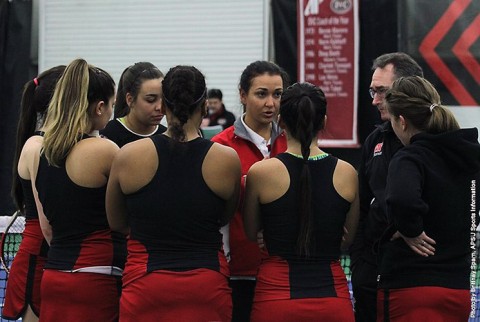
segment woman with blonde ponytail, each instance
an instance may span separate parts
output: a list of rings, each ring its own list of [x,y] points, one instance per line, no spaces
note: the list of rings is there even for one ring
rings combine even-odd
[[[474,234],[479,212],[480,194],[480,147],[477,128],[461,129],[453,114],[440,101],[440,97],[432,84],[423,78],[417,76],[397,79],[386,94],[386,104],[391,117],[392,128],[405,147],[395,154],[390,163],[385,196],[390,227],[383,235],[380,245],[378,305],[378,321],[467,321],[470,313],[470,270],[472,257],[471,250],[475,248]]]
[[[107,222],[105,206],[105,192],[111,164],[118,147],[112,141],[98,137],[98,131],[105,127],[112,114],[115,90],[115,83],[109,74],[102,69],[89,65],[84,59],[76,59],[68,65],[63,75],[59,80],[49,107],[42,150],[36,161],[38,170],[35,181],[37,206],[44,235],[50,244],[50,248],[41,287],[42,299],[40,321],[118,321],[120,279],[125,259],[124,237],[110,230]]]

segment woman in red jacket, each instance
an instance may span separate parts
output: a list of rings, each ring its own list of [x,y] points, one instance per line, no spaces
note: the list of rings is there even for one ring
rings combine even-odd
[[[245,113],[235,121],[234,125],[213,137],[212,141],[234,148],[240,157],[242,170],[242,177],[245,177],[249,169],[255,162],[272,157],[286,150],[286,137],[276,122],[282,93],[288,82],[288,76],[282,68],[272,62],[264,61],[255,61],[247,66],[240,77],[239,91],[240,97]],[[245,235],[240,211],[241,203],[234,217],[230,222],[229,233],[230,265],[230,285],[232,289],[233,310],[232,321],[248,321],[253,300],[257,272],[261,256],[259,247],[255,242],[249,241]]]

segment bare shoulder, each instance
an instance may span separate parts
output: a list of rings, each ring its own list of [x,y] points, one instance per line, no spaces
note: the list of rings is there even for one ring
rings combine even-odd
[[[278,158],[272,158],[270,159],[265,159],[254,164],[250,168],[246,178],[247,189],[256,192],[258,199],[261,203],[268,203],[278,199],[287,191],[290,184],[290,180],[288,171],[283,163]]]
[[[356,198],[358,190],[358,177],[357,172],[353,166],[349,163],[345,161],[339,159],[333,175],[333,183],[336,190],[340,195],[348,201],[351,202]]]
[[[155,147],[152,140],[148,138],[142,139],[127,144],[122,147],[115,156],[114,161],[114,171],[121,172],[120,175],[124,178],[132,177],[133,174],[139,178],[150,178],[155,172],[158,166],[159,159]]]
[[[285,166],[284,165],[279,159],[275,158],[271,158],[269,159],[265,159],[257,162],[252,165],[249,170],[248,175],[252,175],[269,178],[275,177],[277,176],[272,176],[272,173],[277,173],[278,171],[282,171],[286,170]]]
[[[29,144],[30,145],[36,145],[40,144],[40,146],[43,142],[43,136],[38,135],[34,135],[27,139],[25,145]]]
[[[31,136],[25,143],[22,150],[23,153],[27,152],[27,153],[31,152],[35,152],[40,150],[42,146],[43,142],[43,137],[38,135],[33,135],[35,136]]]
[[[237,152],[232,148],[231,147],[214,142],[211,148],[211,152],[225,157],[228,158],[235,159],[239,159]]]
[[[146,139],[141,139],[127,144],[122,147],[116,155],[116,159],[125,162],[131,161],[136,163],[141,159],[146,163],[150,162],[153,156],[156,156],[156,150],[152,140],[148,138],[144,138]]]
[[[274,188],[288,183],[288,171],[283,163],[279,160],[275,158],[265,159],[257,162],[252,165],[249,170],[247,176],[247,181],[257,184],[261,184],[262,186]]]
[[[93,137],[95,138],[90,138],[86,140],[81,141],[80,143],[84,142],[94,149],[94,150],[103,151],[107,153],[117,152],[119,149],[118,145],[112,141],[102,137]]]
[[[352,177],[352,176],[356,177],[357,176],[357,172],[355,168],[349,163],[343,160],[339,159],[336,167],[335,172],[338,172],[339,175],[343,175],[348,177]]]
[[[18,173],[22,178],[26,179],[30,179],[36,168],[42,146],[43,141],[43,137],[35,135],[29,138],[25,143],[23,147],[18,161],[17,168]]]
[[[119,148],[114,142],[104,138],[96,137],[82,140],[75,145],[70,153],[73,158],[81,160],[82,159],[86,161],[91,161],[101,167],[101,163],[111,163],[111,161],[117,152],[118,152]]]
[[[240,160],[238,155],[236,151],[232,148],[218,143],[214,143],[207,154],[206,158],[206,162],[215,164],[216,167],[231,167],[240,168]]]

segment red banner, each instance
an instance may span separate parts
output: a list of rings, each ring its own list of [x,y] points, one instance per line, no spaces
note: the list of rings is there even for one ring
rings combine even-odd
[[[358,24],[357,3],[352,0],[298,0],[298,54],[299,82],[309,82],[318,86],[323,90],[327,98],[327,121],[326,129],[320,134],[319,145],[325,147],[358,147],[357,126],[358,41]]]

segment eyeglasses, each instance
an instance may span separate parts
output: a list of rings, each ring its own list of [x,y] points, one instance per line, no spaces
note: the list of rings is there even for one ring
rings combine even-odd
[[[369,93],[372,99],[375,95],[376,94],[380,97],[384,96],[386,92],[389,88],[385,87],[379,87],[377,88],[369,88]]]

